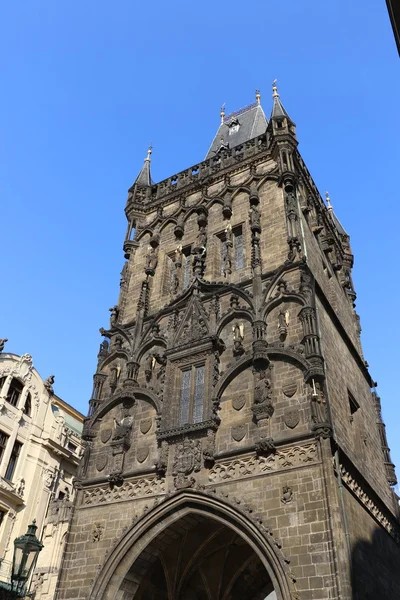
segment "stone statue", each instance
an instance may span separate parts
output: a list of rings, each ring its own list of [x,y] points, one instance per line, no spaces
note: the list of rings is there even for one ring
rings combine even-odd
[[[261,230],[260,217],[260,213],[258,208],[256,205],[252,205],[249,213],[251,229],[254,230],[260,231]]]
[[[130,434],[133,424],[133,418],[126,409],[123,410],[123,416],[121,420],[114,418],[114,423],[115,429],[112,438],[113,441],[125,441]]]
[[[235,323],[232,328],[233,336],[233,355],[238,356],[242,355],[245,351],[243,344],[244,334],[244,327],[243,323]]]
[[[44,386],[50,395],[53,395],[54,393],[53,385],[55,380],[55,376],[54,375],[50,375],[44,382]]]
[[[204,256],[206,252],[207,238],[206,229],[204,226],[199,228],[199,231],[197,236],[195,245],[193,253],[198,254],[202,256]]]
[[[17,494],[21,497],[23,497],[25,488],[25,482],[24,478],[20,477],[17,482],[15,490]]]
[[[324,393],[321,384],[313,381],[313,389],[311,405],[311,416],[313,423],[328,423],[328,415],[326,402]]]
[[[283,309],[279,312],[278,317],[278,333],[282,341],[286,340],[288,330],[289,320],[289,314],[288,310]]]
[[[3,351],[5,344],[8,340],[8,338],[2,338],[4,339],[0,339],[0,354]]]
[[[108,354],[109,348],[109,343],[107,340],[103,340],[100,345],[98,356],[105,356]]]
[[[258,381],[255,386],[254,393],[254,404],[262,404],[266,403],[270,401],[272,396],[271,387],[271,383],[270,379],[266,377],[266,372],[261,370]]]
[[[149,247],[147,256],[146,257],[146,270],[155,271],[156,268],[158,263],[158,253],[157,248],[153,247]]]
[[[156,360],[154,356],[150,353],[145,359],[145,375],[147,383],[149,384],[151,380],[153,371],[155,364]]]
[[[119,310],[118,305],[113,306],[115,307],[109,308],[110,316],[110,327],[113,328],[117,323],[119,314]]]

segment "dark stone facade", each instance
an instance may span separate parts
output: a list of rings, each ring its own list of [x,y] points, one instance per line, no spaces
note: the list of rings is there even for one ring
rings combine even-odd
[[[393,566],[400,560],[397,503],[391,486],[396,482],[377,396],[362,354],[351,274],[353,260],[348,237],[330,207],[325,206],[298,151],[295,126],[281,104],[275,88],[273,112],[264,133],[237,146],[221,145],[215,156],[160,183],[152,184],[149,157],[129,194],[126,209],[128,223],[119,304],[111,309],[110,328],[100,330],[105,339],[100,348],[89,415],[84,428],[86,450],[77,482],[78,494],[57,595],[58,600],[176,599],[261,600],[276,597],[280,600],[384,598],[391,600],[400,597],[400,574]],[[243,111],[231,121],[222,114],[222,126],[239,128]]]

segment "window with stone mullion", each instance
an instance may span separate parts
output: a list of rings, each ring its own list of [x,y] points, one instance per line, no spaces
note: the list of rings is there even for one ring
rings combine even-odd
[[[190,404],[191,386],[191,382],[192,370],[190,369],[182,372],[181,387],[180,403],[180,407],[179,424],[182,425],[189,422]]]
[[[202,421],[203,417],[204,395],[205,371],[205,366],[200,366],[195,369],[195,386],[194,391],[193,414],[193,423],[197,423]]]
[[[181,371],[181,386],[179,412],[179,425],[183,425],[189,423],[197,423],[202,421],[203,417],[205,389],[205,365],[200,366]]]

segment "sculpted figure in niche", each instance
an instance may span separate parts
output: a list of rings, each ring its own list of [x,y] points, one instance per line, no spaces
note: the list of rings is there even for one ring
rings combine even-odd
[[[156,269],[158,262],[158,255],[157,248],[156,248],[149,246],[148,251],[148,253],[146,257],[146,269],[154,271]]]
[[[152,374],[154,369],[156,360],[154,356],[150,354],[146,357],[145,362],[145,375],[147,383],[149,384],[152,378]]]
[[[243,344],[244,334],[244,327],[243,323],[235,323],[232,328],[233,334],[233,355],[238,356],[242,355],[245,351]]]
[[[250,224],[252,229],[259,230],[261,229],[260,222],[260,213],[258,208],[256,205],[252,205],[249,213],[250,219]]]
[[[112,438],[113,441],[123,441],[127,439],[130,434],[133,424],[133,417],[129,413],[129,409],[124,408],[122,412],[123,415],[120,421],[114,417],[114,432]]]
[[[265,371],[260,371],[259,378],[255,386],[254,393],[254,404],[262,404],[266,403],[270,401],[272,396],[271,385],[271,380],[267,376]]]
[[[196,240],[195,246],[193,252],[193,253],[198,254],[201,256],[201,257],[205,255],[206,251],[207,239],[206,229],[203,225],[199,230]]]
[[[321,383],[313,381],[313,387],[311,407],[311,416],[313,423],[328,423],[328,417],[327,406],[324,393],[322,387]]]

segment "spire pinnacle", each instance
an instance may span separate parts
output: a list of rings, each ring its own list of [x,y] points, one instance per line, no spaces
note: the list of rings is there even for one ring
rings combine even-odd
[[[152,149],[152,144],[150,143],[147,151],[147,155],[145,159],[144,158],[144,163],[140,172],[138,176],[135,181],[135,184],[142,186],[152,186],[153,182],[151,177],[150,168]]]
[[[225,123],[224,122],[225,114],[225,103],[223,103],[220,110],[221,124]]]
[[[255,95],[257,104],[260,105],[261,97],[260,90],[256,89]]]
[[[328,210],[333,211],[333,206],[332,208],[331,202],[328,191],[325,191],[325,194],[327,205]]]
[[[272,83],[272,89],[273,93],[272,97],[275,98],[279,98],[279,95],[277,89],[277,79],[274,79]]]

